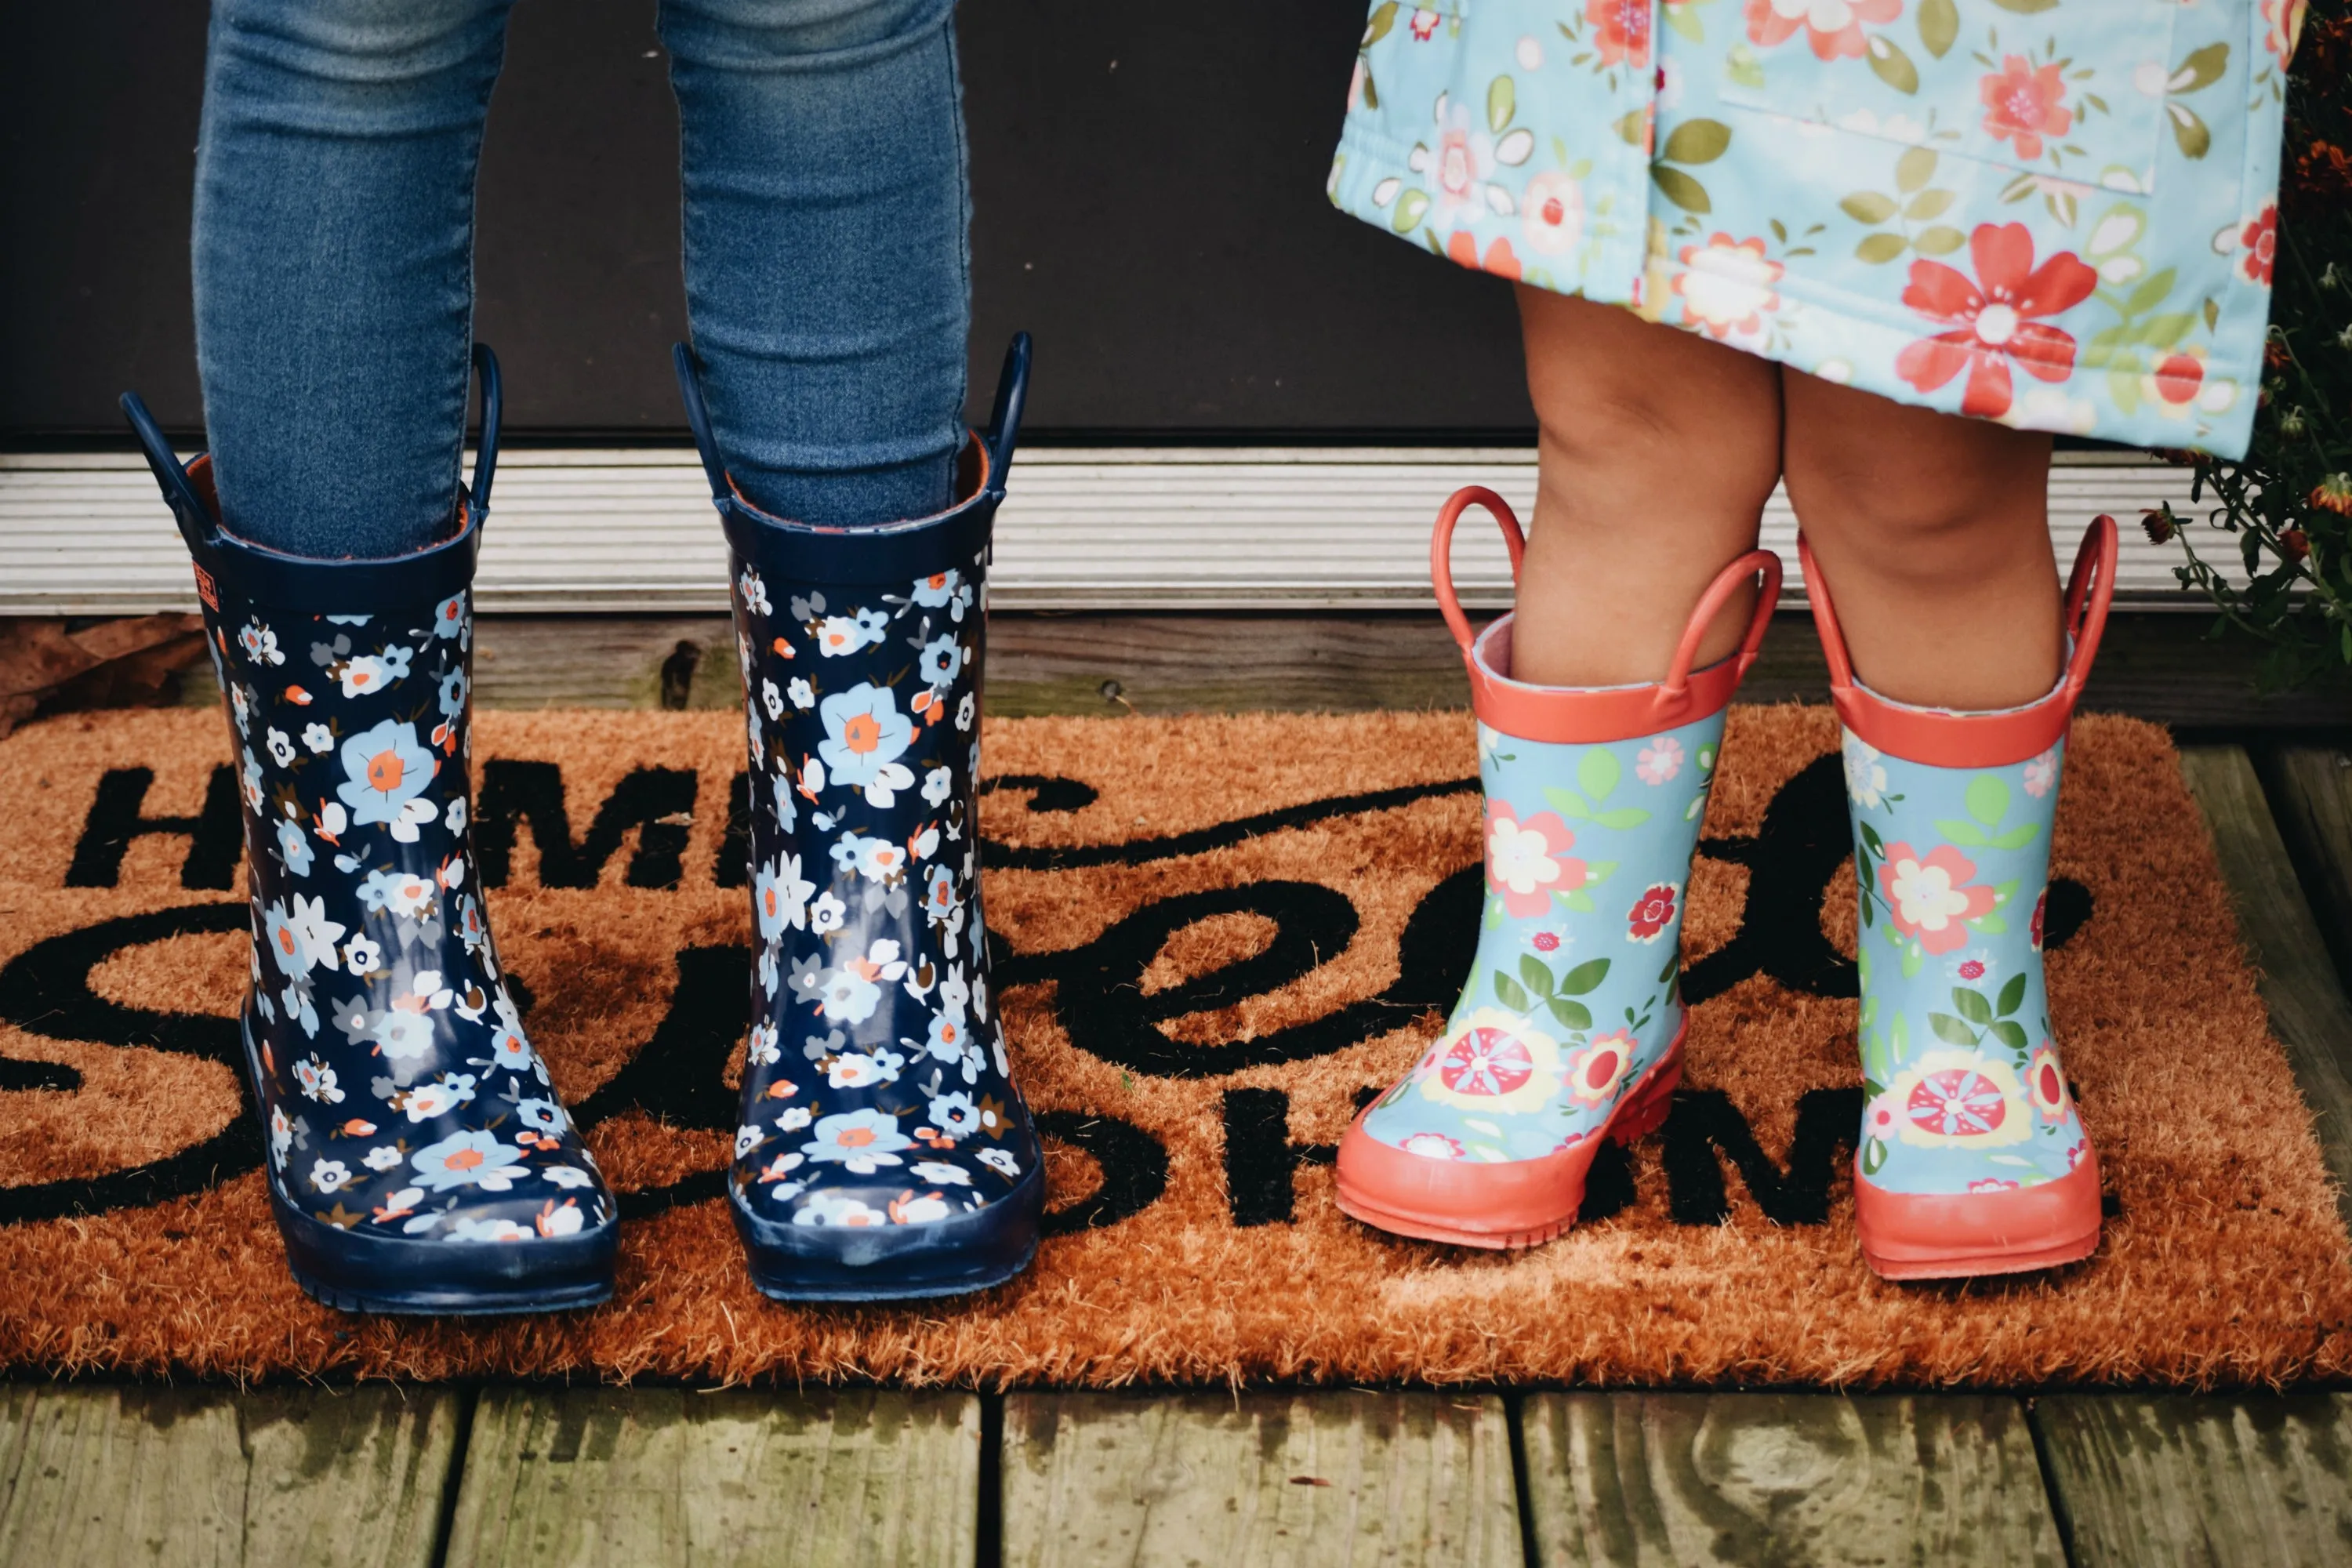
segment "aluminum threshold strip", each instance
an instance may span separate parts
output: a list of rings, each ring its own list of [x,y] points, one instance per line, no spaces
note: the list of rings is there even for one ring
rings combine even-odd
[[[1139,448],[1024,450],[1000,521],[990,592],[994,608],[1028,611],[1370,611],[1430,608],[1427,542],[1434,510],[1460,485],[1487,484],[1528,517],[1536,477],[1531,448]],[[698,462],[683,449],[512,449],[501,458],[477,598],[484,613],[697,613],[726,610],[726,557]],[[150,477],[131,455],[0,455],[0,615],[117,615],[194,607],[186,562]],[[2165,501],[2190,516],[2188,470],[2136,456],[2065,453],[2050,479],[2050,521],[2063,565],[2095,512],[2113,511],[2126,525],[2117,596],[2139,607],[2200,607],[2172,576],[2179,547],[2151,545],[2136,525],[2141,510]],[[1456,537],[1455,579],[1466,605],[1494,610],[1509,603],[1508,563],[1494,526],[1474,512]],[[1763,540],[1788,565],[1787,604],[1802,605],[1792,512],[1778,492],[1764,515]]]

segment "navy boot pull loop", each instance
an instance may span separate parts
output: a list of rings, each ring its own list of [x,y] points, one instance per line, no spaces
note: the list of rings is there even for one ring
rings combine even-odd
[[[730,496],[730,487],[717,448],[700,384],[697,360],[688,342],[674,342],[673,361],[689,427],[711,489],[713,499],[723,510]]]
[[[470,497],[477,521],[487,513],[496,468],[502,414],[501,385],[498,361],[488,344],[478,342],[472,345],[472,364],[480,384],[481,432],[477,450]]]
[[[209,512],[147,406],[135,392],[125,392],[118,402],[138,441],[184,539],[192,549],[202,549],[209,532]]]
[[[1001,499],[1016,443],[1024,406],[1032,357],[1032,338],[1026,331],[1019,331],[1012,338],[1003,363],[988,430],[984,438],[991,458],[990,489]]]

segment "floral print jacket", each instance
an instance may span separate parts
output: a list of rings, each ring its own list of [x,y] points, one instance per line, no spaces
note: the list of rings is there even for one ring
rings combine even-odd
[[[2268,312],[2285,73],[2306,0],[1454,0],[1420,7],[1378,0],[1368,19],[1328,190],[1339,207],[1464,265],[1636,311],[1821,376],[1925,407],[2121,442],[2242,455],[2251,428]]]

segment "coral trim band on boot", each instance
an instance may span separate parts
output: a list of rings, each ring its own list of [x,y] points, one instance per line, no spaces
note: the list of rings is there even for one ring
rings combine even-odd
[[[2050,694],[2021,708],[1987,712],[1958,712],[1897,702],[1859,685],[1827,585],[1801,531],[1797,543],[1808,596],[1829,669],[1833,705],[1844,725],[1874,747],[1903,759],[1941,767],[1989,767],[2017,763],[2037,755],[2063,739],[2095,660],[2111,605],[2117,569],[2119,545],[2116,520],[2104,513],[2094,520],[2078,552],[2066,593],[2063,616],[2070,648],[2066,668]]]
[[[1510,640],[1517,613],[1507,614],[1475,637],[1452,582],[1451,541],[1459,518],[1471,505],[1484,508],[1503,531],[1516,586],[1525,550],[1525,534],[1510,505],[1493,490],[1471,486],[1456,492],[1440,511],[1433,529],[1431,555],[1433,584],[1442,614],[1460,649],[1468,673],[1474,710],[1492,728],[1523,739],[1566,743],[1614,741],[1651,733],[1723,710],[1756,658],[1778,600],[1782,574],[1780,560],[1770,551],[1756,549],[1729,563],[1711,582],[1690,616],[1662,683],[1590,689],[1545,688],[1519,682],[1500,672],[1510,668]],[[1714,619],[1745,583],[1761,576],[1760,589],[1747,631],[1735,655],[1694,671],[1697,651]]]

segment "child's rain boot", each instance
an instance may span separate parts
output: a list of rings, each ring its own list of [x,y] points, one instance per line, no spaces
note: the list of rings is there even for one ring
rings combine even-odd
[[[1663,684],[1592,689],[1539,688],[1510,678],[1513,615],[1503,616],[1475,639],[1451,584],[1449,546],[1456,520],[1467,506],[1481,505],[1502,525],[1516,576],[1524,547],[1518,522],[1499,496],[1475,487],[1457,492],[1437,517],[1431,563],[1437,597],[1468,668],[1486,802],[1484,840],[1487,898],[1470,978],[1437,1045],[1348,1129],[1337,1153],[1338,1203],[1348,1215],[1400,1235],[1492,1248],[1530,1247],[1554,1238],[1575,1222],[1591,1164],[1604,1138],[1628,1143],[1659,1126],[1679,1078],[1685,1015],[1678,990],[1682,905],[1730,700],[1759,648],[1776,600],[1781,568],[1769,552],[1753,551],[1723,569],[1694,610]],[[1691,668],[1705,630],[1746,582],[1762,582],[1748,634],[1736,655],[1697,671]]]
[[[957,1294],[1000,1284],[1026,1268],[1040,1237],[1045,1194],[1041,1146],[1010,1069],[991,998],[979,876],[977,803],[985,566],[1024,401],[1030,345],[1023,333],[1008,353],[990,432],[965,444],[956,505],[933,517],[858,529],[819,529],[762,513],[733,489],[710,432],[690,351],[677,351],[680,384],[731,551],[739,651],[748,701],[751,888],[757,958],[729,1197],[757,1287],[778,1300],[868,1300]]]
[[[243,784],[254,984],[241,1018],[247,1064],[267,1135],[267,1186],[295,1279],[317,1300],[342,1310],[447,1315],[570,1309],[605,1300],[612,1289],[617,1219],[613,1197],[528,1041],[490,941],[468,835],[470,587],[494,469],[499,406],[496,361],[477,344],[485,419],[472,491],[458,497],[456,536],[414,554],[382,560],[298,558],[231,536],[219,522],[208,457],[183,468],[135,395],[121,400],[191,552],[215,668],[230,712]]]
[[[2045,994],[2042,952],[2052,834],[2068,722],[2094,660],[2112,596],[2117,557],[2116,524],[2096,519],[2073,571],[2065,603],[2068,651],[2059,683],[2046,697],[2018,710],[1963,713],[1896,703],[1857,682],[1824,580],[1801,539],[1801,558],[1840,714],[1859,896],[1860,1040],[1868,1097],[1855,1161],[1856,1227],[1865,1262],[1891,1279],[1954,1278],[2037,1269],[2081,1259],[2096,1249],[2102,1218],[2098,1167],[2057,1056]]]

